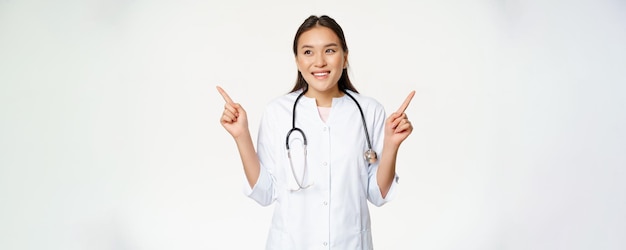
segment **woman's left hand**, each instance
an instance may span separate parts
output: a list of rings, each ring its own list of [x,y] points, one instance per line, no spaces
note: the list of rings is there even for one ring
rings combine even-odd
[[[385,142],[390,143],[394,146],[398,147],[411,133],[413,129],[412,125],[407,116],[404,112],[408,106],[414,95],[416,91],[412,91],[407,97],[401,106],[397,111],[393,113],[386,119],[385,126]]]

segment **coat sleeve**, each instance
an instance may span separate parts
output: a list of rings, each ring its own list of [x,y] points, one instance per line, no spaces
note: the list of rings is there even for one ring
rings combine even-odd
[[[374,206],[381,206],[393,199],[398,181],[399,178],[396,173],[390,188],[385,198],[382,197],[377,181],[377,171],[379,166],[380,160],[375,163],[370,165],[368,172],[368,199]],[[380,104],[376,103],[374,110],[368,117],[373,117],[373,122],[369,122],[369,126],[372,126],[372,145],[380,158],[382,154],[384,139],[384,128],[386,116],[384,109]]]
[[[270,123],[272,119],[271,117],[271,113],[266,110],[262,117],[258,132],[257,147],[257,153],[260,163],[260,172],[259,177],[254,187],[250,188],[249,184],[245,183],[244,188],[244,194],[263,206],[267,206],[271,204],[276,200],[275,183],[275,179],[272,171],[272,167],[275,166],[275,156],[273,152],[277,141],[276,140],[277,136],[273,135],[272,127]]]

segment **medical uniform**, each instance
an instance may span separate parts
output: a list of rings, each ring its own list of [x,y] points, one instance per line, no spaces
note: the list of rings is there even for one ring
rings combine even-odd
[[[304,155],[303,138],[295,132],[290,138],[292,161],[291,166],[286,149],[286,135],[292,127],[292,113],[294,102],[301,91],[297,91],[275,99],[269,103],[263,115],[259,129],[257,151],[261,166],[260,176],[253,188],[245,185],[245,194],[264,206],[275,203],[275,209],[267,242],[266,249],[294,250],[303,249],[336,249],[340,250],[373,249],[370,227],[370,218],[367,201],[379,207],[392,199],[397,181],[396,177],[386,197],[382,197],[376,179],[378,163],[368,164],[362,155],[368,148],[361,117],[355,102],[346,95],[333,99],[330,115],[325,123],[320,117],[315,99],[303,96],[297,104],[295,126],[303,130],[308,142],[306,158]],[[350,92],[361,105],[372,142],[373,149],[381,156],[383,147],[385,115],[384,107],[374,99]],[[303,185],[311,186],[297,191],[291,191],[299,188],[293,173]]]

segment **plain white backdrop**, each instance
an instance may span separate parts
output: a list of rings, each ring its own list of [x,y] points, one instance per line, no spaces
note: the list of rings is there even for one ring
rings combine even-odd
[[[243,174],[234,142],[218,122],[224,104],[214,86],[220,85],[247,110],[254,139],[265,103],[289,90],[295,81],[296,69],[290,45],[297,28],[308,15],[330,14],[344,29],[350,51],[350,76],[361,93],[378,99],[391,113],[412,89],[418,92],[406,112],[416,128],[401,148],[398,160],[399,192],[394,201],[380,208],[371,207],[375,249],[626,249],[626,86],[626,3],[617,0],[543,1],[312,1],[296,3],[291,1],[70,1],[0,1],[0,249],[263,249],[273,207],[262,207],[242,195]]]

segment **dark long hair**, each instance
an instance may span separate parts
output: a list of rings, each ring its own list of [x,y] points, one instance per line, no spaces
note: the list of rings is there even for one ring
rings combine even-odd
[[[319,16],[310,15],[301,25],[298,29],[295,36],[293,44],[293,50],[294,56],[297,56],[297,47],[298,41],[301,35],[305,32],[317,26],[322,26],[331,29],[338,37],[340,41],[342,49],[346,53],[348,53],[348,49],[345,37],[342,29],[336,21],[330,17],[325,15]],[[347,67],[342,70],[341,78],[338,81],[338,87],[341,92],[347,89],[359,93],[352,84],[348,76]],[[292,92],[308,87],[307,83],[303,77],[300,71],[298,71],[296,83],[291,91]]]

